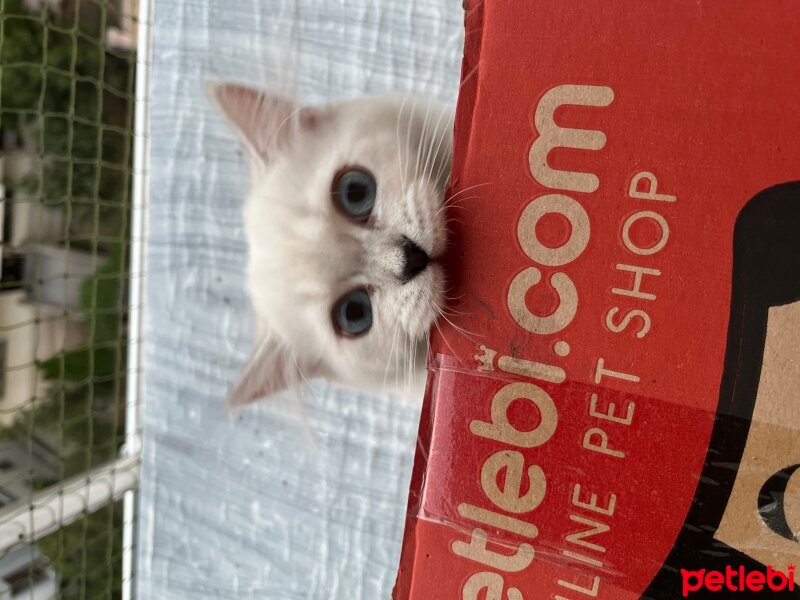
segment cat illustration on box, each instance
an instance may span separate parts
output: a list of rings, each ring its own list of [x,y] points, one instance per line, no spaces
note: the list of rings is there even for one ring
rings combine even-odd
[[[725,361],[714,428],[696,492],[682,529],[662,569],[642,597],[653,600],[672,600],[682,597],[683,571],[726,571],[727,567],[765,573],[768,567],[786,573],[792,565],[800,568],[800,362],[797,351],[800,346],[800,181],[770,187],[750,200],[739,214],[734,231],[732,296]],[[700,589],[689,594],[690,598],[800,598],[800,580],[792,590],[735,591]]]

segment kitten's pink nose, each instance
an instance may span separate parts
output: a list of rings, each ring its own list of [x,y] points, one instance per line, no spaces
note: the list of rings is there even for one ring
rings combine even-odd
[[[412,241],[405,237],[402,246],[404,264],[401,276],[401,279],[404,283],[409,281],[415,277],[425,269],[429,263],[430,259],[426,252]]]

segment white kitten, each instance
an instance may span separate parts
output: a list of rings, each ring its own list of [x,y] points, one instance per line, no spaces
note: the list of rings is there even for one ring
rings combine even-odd
[[[252,179],[243,217],[249,246],[248,287],[258,326],[255,350],[227,401],[240,406],[317,376],[353,388],[394,390],[420,401],[424,384],[428,332],[443,306],[445,281],[441,266],[436,263],[447,243],[443,196],[450,172],[452,112],[429,102],[395,98],[370,98],[339,102],[321,107],[301,107],[285,98],[236,84],[221,84],[210,87],[211,98],[236,131],[247,150]]]

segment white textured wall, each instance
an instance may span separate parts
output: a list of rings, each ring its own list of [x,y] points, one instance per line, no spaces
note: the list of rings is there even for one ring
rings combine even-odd
[[[233,79],[267,85],[277,77],[275,55],[293,55],[298,93],[307,102],[380,91],[413,91],[455,101],[463,42],[460,0],[156,0],[152,117],[152,168],[148,253],[143,477],[139,529],[138,598],[156,600],[218,598],[378,600],[389,596],[398,559],[416,429],[415,412],[385,397],[337,393],[322,386],[301,405],[289,398],[245,413],[238,421],[225,416],[221,400],[249,351],[251,324],[248,302],[243,292],[244,245],[240,211],[247,173],[236,152],[232,136],[207,105],[202,89],[208,79]]]

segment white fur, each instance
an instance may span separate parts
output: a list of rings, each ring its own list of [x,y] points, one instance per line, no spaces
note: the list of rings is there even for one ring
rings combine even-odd
[[[425,101],[387,97],[343,101],[317,108],[300,108],[285,99],[230,83],[212,87],[212,98],[237,131],[249,152],[252,180],[243,213],[249,247],[248,288],[258,325],[256,349],[239,383],[228,398],[232,404],[244,404],[316,376],[347,386],[373,390],[391,389],[420,401],[424,384],[427,336],[444,303],[445,281],[441,266],[435,262],[446,246],[444,192],[450,169],[452,118],[450,110]],[[338,211],[330,195],[334,174],[347,165],[367,168],[377,179],[377,201],[367,224],[354,223]],[[342,337],[332,323],[332,306],[344,293],[361,286],[369,288],[373,311],[373,327],[362,337]],[[434,260],[421,274],[404,284],[401,279],[403,236],[413,241]]]

